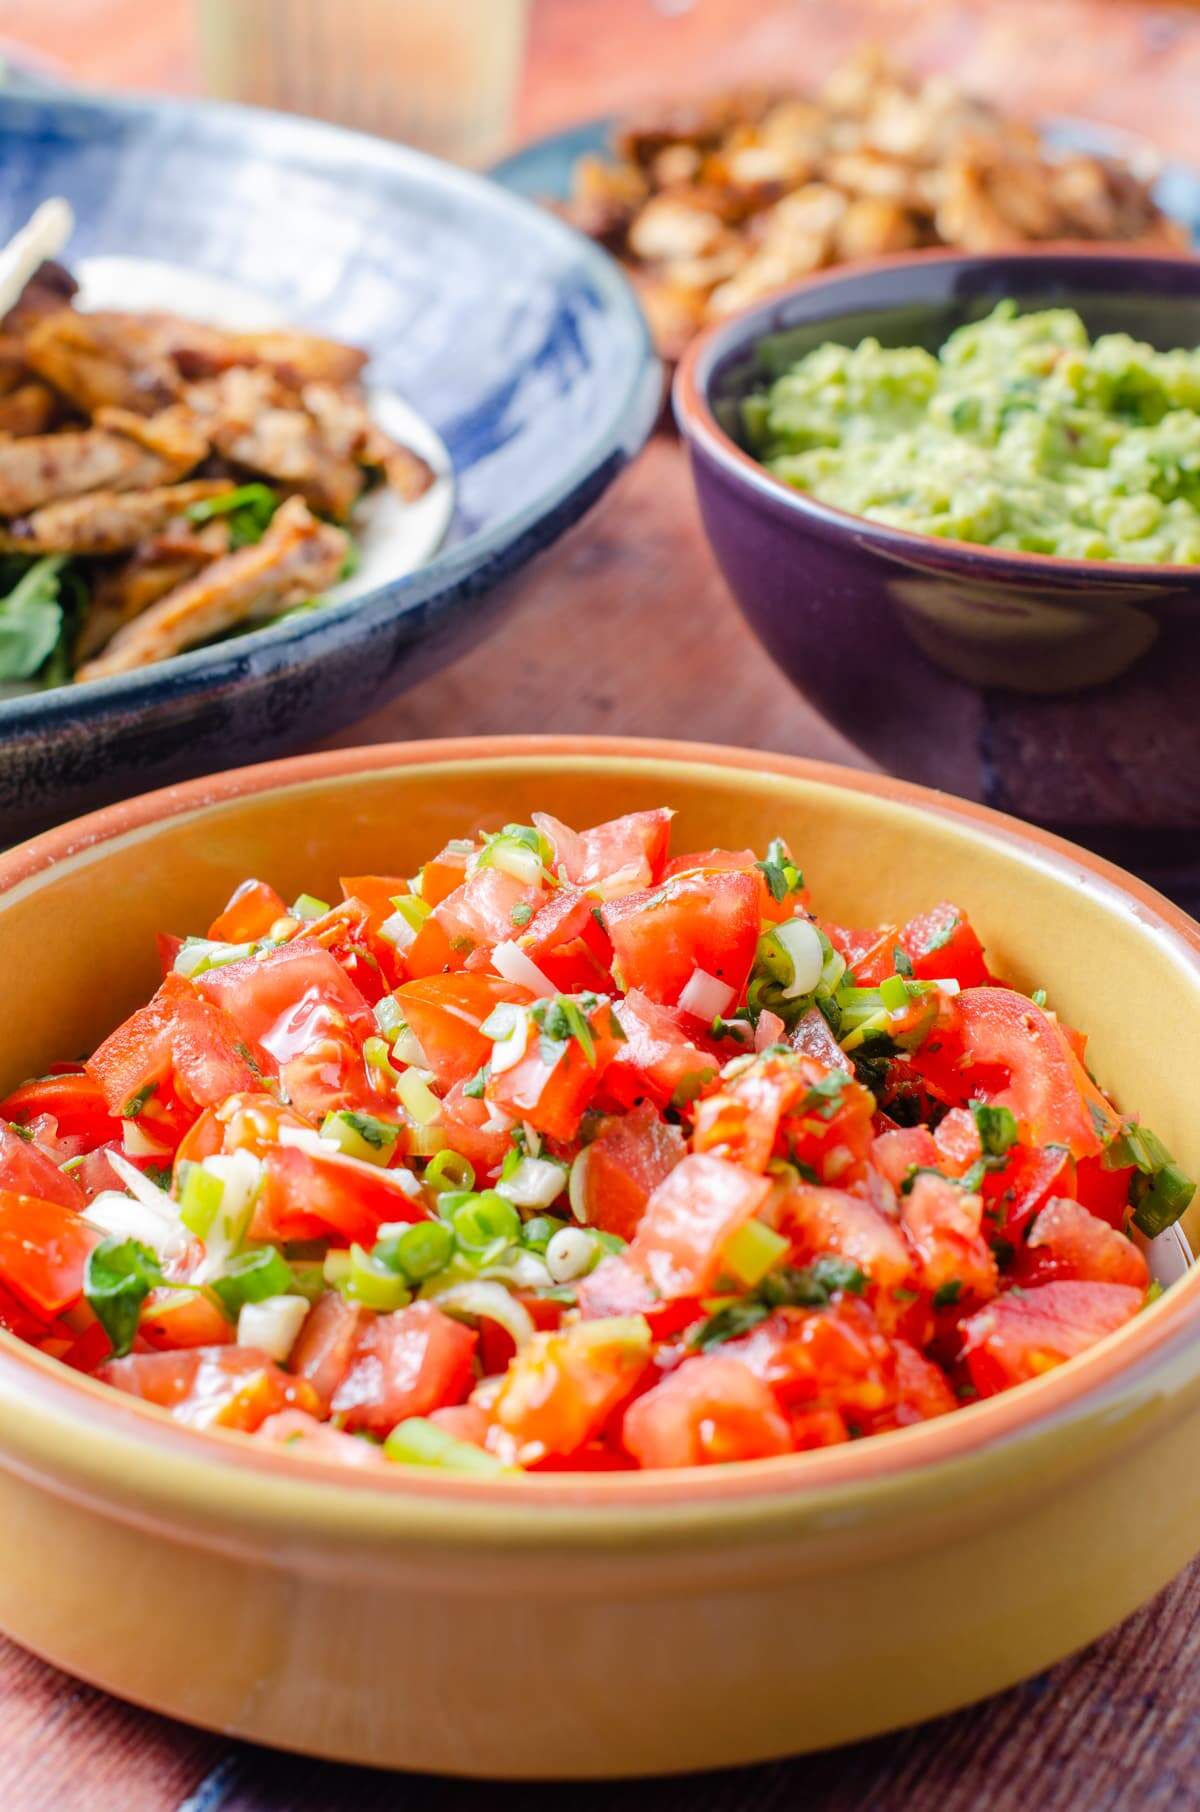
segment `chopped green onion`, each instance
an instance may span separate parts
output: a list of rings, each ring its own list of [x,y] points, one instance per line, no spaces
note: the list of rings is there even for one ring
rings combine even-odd
[[[1195,1194],[1196,1184],[1172,1159],[1160,1167],[1149,1180],[1143,1177],[1135,1179],[1133,1193],[1133,1222],[1146,1237],[1154,1238],[1178,1221],[1189,1206]]]
[[[173,966],[173,971],[187,978],[194,978],[215,968],[246,959],[254,955],[259,946],[252,942],[236,944],[197,938],[188,938],[177,954]]]
[[[338,1286],[347,1298],[373,1310],[388,1312],[401,1308],[411,1301],[411,1294],[404,1279],[385,1263],[379,1261],[358,1244],[352,1244],[349,1251],[349,1272],[345,1282]]]
[[[496,1456],[473,1444],[453,1437],[428,1419],[414,1417],[398,1423],[388,1436],[383,1447],[384,1457],[396,1463],[430,1467],[476,1475],[497,1476],[516,1470],[508,1467]]]
[[[900,975],[893,975],[883,979],[879,987],[879,994],[884,1008],[889,1012],[901,1012],[907,1010],[909,999],[905,981]]]
[[[1018,1129],[1014,1114],[1005,1106],[990,1106],[980,1101],[973,1101],[968,1105],[980,1138],[981,1147],[985,1156],[1004,1157],[1017,1139]]]
[[[205,1240],[211,1230],[224,1194],[224,1184],[220,1179],[201,1168],[199,1164],[186,1164],[183,1169],[183,1177],[179,1205],[179,1217],[183,1225],[199,1239]]]
[[[438,1193],[448,1190],[471,1192],[475,1185],[475,1171],[470,1162],[464,1157],[450,1149],[440,1149],[426,1166],[423,1178],[425,1185]]]
[[[390,1048],[383,1038],[372,1035],[363,1042],[363,1057],[370,1077],[377,1084],[382,1083],[385,1088],[389,1086],[395,1087],[399,1083],[400,1073],[392,1064]]]
[[[343,1293],[350,1280],[352,1269],[352,1256],[350,1250],[345,1248],[331,1248],[326,1254],[322,1264],[322,1273],[327,1284]]]
[[[392,902],[395,910],[380,927],[379,935],[402,952],[410,948],[431,910],[428,904],[416,895],[410,894],[394,897]]]
[[[521,1220],[514,1206],[493,1190],[487,1190],[475,1197],[455,1212],[452,1223],[456,1237],[465,1252],[481,1252],[500,1242],[513,1243],[520,1238]]]
[[[213,1279],[210,1286],[230,1319],[236,1321],[242,1305],[289,1293],[293,1282],[291,1269],[278,1250],[272,1246],[262,1246],[243,1252],[232,1259],[222,1275]]]
[[[405,1025],[402,1009],[394,996],[390,993],[384,995],[376,1004],[373,1010],[374,1019],[379,1032],[390,1041]]]
[[[454,1254],[455,1237],[452,1229],[444,1220],[415,1222],[403,1231],[384,1235],[376,1243],[372,1255],[375,1260],[412,1283],[419,1283],[443,1270]]]
[[[789,1250],[791,1242],[758,1220],[752,1219],[741,1226],[725,1241],[720,1254],[721,1269],[730,1273],[735,1280],[746,1288],[753,1288],[779,1263]]]
[[[428,1127],[438,1120],[441,1112],[441,1103],[415,1069],[408,1068],[399,1075],[395,1085],[397,1094],[407,1113],[418,1126]]]
[[[289,909],[291,916],[306,922],[316,920],[326,915],[331,909],[329,903],[307,893],[301,893]]]
[[[557,1217],[548,1215],[537,1215],[525,1222],[521,1232],[521,1243],[534,1252],[544,1253],[551,1239],[560,1231],[568,1227],[570,1223]]]
[[[386,1166],[395,1148],[400,1128],[362,1111],[344,1109],[328,1113],[321,1127],[321,1137],[335,1140],[345,1155],[379,1166]]]

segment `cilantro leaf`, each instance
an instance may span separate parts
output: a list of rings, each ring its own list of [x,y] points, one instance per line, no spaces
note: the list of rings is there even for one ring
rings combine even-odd
[[[109,1337],[114,1356],[121,1357],[130,1351],[137,1331],[141,1307],[147,1295],[165,1281],[157,1255],[143,1244],[133,1239],[111,1236],[101,1242],[89,1255],[84,1277],[84,1296]]]

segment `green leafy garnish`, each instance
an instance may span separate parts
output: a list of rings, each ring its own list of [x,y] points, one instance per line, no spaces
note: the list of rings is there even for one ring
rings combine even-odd
[[[532,906],[526,902],[519,902],[511,908],[510,917],[515,925],[522,928],[528,925],[533,915]]]
[[[1134,1121],[1126,1121],[1122,1131],[1104,1150],[1102,1165],[1111,1170],[1133,1167],[1136,1173],[1131,1182],[1130,1195],[1133,1222],[1141,1232],[1153,1238],[1180,1219],[1195,1196],[1196,1183],[1175,1161],[1163,1142],[1151,1129]]]
[[[166,1282],[157,1255],[142,1243],[130,1238],[112,1236],[102,1241],[89,1255],[84,1278],[84,1296],[110,1339],[114,1357],[122,1357],[130,1351],[137,1331],[142,1304],[151,1290]]]
[[[531,1018],[539,1030],[539,1052],[543,1061],[550,1066],[557,1064],[572,1039],[579,1044],[589,1065],[595,1067],[596,1057],[594,1036],[586,1015],[597,1010],[600,998],[588,992],[575,997],[561,995],[537,1002],[529,1009]]]
[[[790,893],[802,891],[804,884],[803,873],[794,865],[785,840],[773,837],[768,846],[766,857],[755,864],[762,873],[775,903],[782,903]]]
[[[957,1303],[961,1296],[963,1289],[962,1281],[958,1279],[951,1279],[939,1287],[932,1298],[934,1310],[937,1310],[952,1306]]]
[[[805,1268],[785,1268],[767,1273],[752,1294],[723,1305],[697,1327],[689,1339],[689,1344],[703,1352],[745,1332],[769,1316],[772,1310],[781,1307],[821,1308],[827,1306],[835,1293],[863,1294],[868,1280],[866,1274],[852,1261],[833,1255],[823,1255]]]
[[[912,961],[908,954],[901,946],[897,945],[893,950],[894,972],[905,979],[912,979],[914,973]]]
[[[133,1120],[139,1117],[147,1104],[156,1092],[157,1082],[151,1081],[146,1084],[127,1100],[120,1110],[120,1117]]]
[[[0,681],[11,682],[32,679],[58,647],[63,628],[62,575],[67,556],[51,554],[28,565],[6,596],[0,599]]]
[[[810,1086],[797,1109],[802,1114],[816,1114],[825,1121],[831,1120],[841,1107],[845,1089],[850,1085],[852,1079],[848,1072],[839,1069],[832,1071],[818,1082]]]
[[[262,539],[281,501],[277,492],[268,485],[256,482],[243,485],[228,492],[192,504],[186,512],[187,518],[197,526],[223,516],[228,520],[231,550],[256,543]]]
[[[991,1106],[979,1101],[973,1101],[968,1105],[978,1133],[983,1154],[987,1156],[1003,1158],[1017,1139],[1018,1131],[1015,1117],[1006,1106]]]

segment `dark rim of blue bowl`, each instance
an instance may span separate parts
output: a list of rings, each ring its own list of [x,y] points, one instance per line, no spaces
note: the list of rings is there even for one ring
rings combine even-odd
[[[628,379],[585,449],[552,472],[542,495],[518,512],[440,552],[411,574],[284,624],[269,625],[230,641],[186,652],[133,673],[57,687],[0,702],[0,742],[6,733],[106,717],[117,709],[132,715],[170,695],[219,691],[251,674],[303,666],[305,647],[351,617],[361,618],[364,632],[403,611],[436,599],[493,561],[558,512],[608,465],[615,471],[636,454],[650,434],[661,408],[662,372],[647,325],[630,283],[610,256],[549,211],[519,197],[488,178],[403,145],[316,120],[236,104],[152,96],[132,98],[39,88],[35,94],[0,95],[0,107],[46,104],[78,114],[105,112],[127,117],[154,115],[163,109],[206,116],[234,134],[252,120],[270,156],[280,162],[317,153],[326,172],[360,175],[364,167],[431,177],[437,186],[472,196],[494,211],[562,246],[594,286],[610,316],[627,327],[633,348]]]
[[[1077,560],[932,536],[879,523],[820,501],[777,478],[735,442],[718,423],[712,405],[713,380],[728,363],[749,353],[760,339],[782,327],[790,302],[866,279],[878,285],[877,310],[887,306],[889,279],[901,270],[940,265],[978,269],[997,264],[1035,266],[1074,263],[1109,263],[1152,268],[1165,283],[1172,275],[1192,284],[1200,304],[1200,260],[1190,255],[1153,254],[1119,246],[1090,247],[1053,243],[1036,250],[991,254],[970,254],[938,248],[850,267],[837,267],[772,293],[753,306],[706,330],[688,347],[677,370],[672,389],[672,409],[681,432],[694,449],[713,461],[735,485],[753,491],[774,513],[850,535],[860,544],[917,565],[935,550],[946,555],[945,566],[961,565],[968,576],[1010,577],[1014,582],[1136,581],[1179,589],[1200,588],[1200,565]],[[839,315],[831,311],[826,322],[834,332]],[[854,312],[873,305],[861,297]]]

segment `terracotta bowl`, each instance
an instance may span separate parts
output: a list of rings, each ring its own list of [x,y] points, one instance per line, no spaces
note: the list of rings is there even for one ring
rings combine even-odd
[[[1191,704],[1200,670],[1200,568],[1083,561],[982,547],[895,529],[820,503],[770,474],[739,444],[738,403],[743,394],[826,340],[853,346],[870,334],[886,345],[941,346],[950,331],[1012,297],[1023,310],[1074,307],[1094,334],[1122,330],[1162,348],[1196,345],[1200,260],[1131,250],[1051,247],[1003,254],[919,253],[852,270],[829,270],[738,314],[693,341],[676,374],[674,408],[689,451],[704,526],[731,589],[761,641],[812,704],[882,767],[1062,830],[1139,868],[1200,885],[1200,719]]]
[[[360,1480],[231,1435],[192,1432],[0,1335],[0,1628],[82,1678],[173,1716],[282,1747],[384,1766],[482,1776],[585,1777],[718,1767],[839,1743],[949,1710],[1005,1686],[1096,1637],[1157,1591],[1200,1546],[1200,1271],[1192,1271],[1117,1336],[1040,1380],[943,1420],[836,1449],[720,1469],[488,1482],[407,1474]],[[978,807],[897,782],[742,750],[651,743],[536,737],[399,745],[306,757],[189,784],[78,821],[0,858],[1,1087],[93,1042],[154,985],[154,931],[200,924],[251,871],[295,892],[374,865],[404,871],[451,833],[549,809],[576,823],[665,800],[678,807],[681,846],[791,839],[826,910],[849,921],[900,915],[948,895],[968,907],[1001,970],[1089,1028],[1095,1070],[1122,1103],[1136,1104],[1189,1168],[1200,1169],[1200,929],[1162,899],[1092,856]]]

